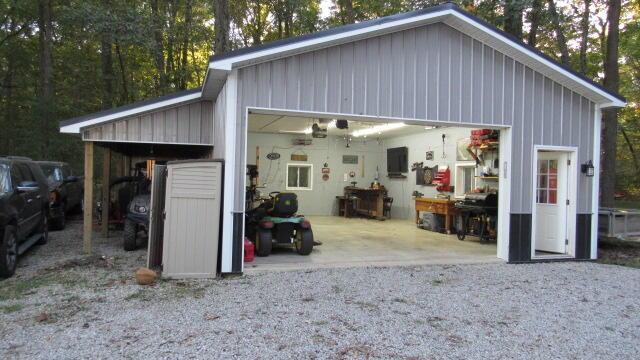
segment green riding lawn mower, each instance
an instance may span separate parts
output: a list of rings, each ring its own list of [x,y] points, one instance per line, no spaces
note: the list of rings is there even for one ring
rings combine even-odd
[[[292,193],[273,192],[269,194],[269,200],[264,201],[257,208],[246,210],[246,235],[254,242],[257,256],[269,256],[274,245],[291,244],[296,252],[301,255],[308,255],[312,252],[314,244],[319,244],[314,242],[313,234],[310,222],[303,215],[296,215],[298,208],[297,194]]]

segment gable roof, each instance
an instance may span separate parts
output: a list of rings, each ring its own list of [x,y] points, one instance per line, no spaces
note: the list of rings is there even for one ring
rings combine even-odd
[[[519,39],[505,32],[451,3],[447,3],[411,12],[398,14],[309,34],[275,41],[260,45],[237,50],[211,57],[203,88],[203,96],[215,98],[224,84],[223,80],[232,69],[256,64],[319,49],[342,44],[437,22],[442,22],[488,45],[561,84],[590,99],[602,107],[623,107],[626,102],[625,98],[551,58],[540,51],[526,44]]]

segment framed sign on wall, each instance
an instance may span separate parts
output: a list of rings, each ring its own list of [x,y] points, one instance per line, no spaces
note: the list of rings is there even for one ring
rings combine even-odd
[[[358,164],[358,155],[343,155],[343,164]]]

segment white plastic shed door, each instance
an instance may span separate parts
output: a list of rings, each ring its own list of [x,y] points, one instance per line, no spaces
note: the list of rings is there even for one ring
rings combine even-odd
[[[168,175],[166,188],[165,221],[163,251],[163,276],[171,278],[216,277],[220,221],[222,163],[211,161],[195,161],[193,162],[177,162],[168,164]]]

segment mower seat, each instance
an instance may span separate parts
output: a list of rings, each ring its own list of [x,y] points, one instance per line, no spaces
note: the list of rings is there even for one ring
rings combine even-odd
[[[297,196],[295,193],[279,193],[274,198],[272,207],[269,211],[269,215],[276,217],[291,217],[295,215],[298,209],[298,205]]]

